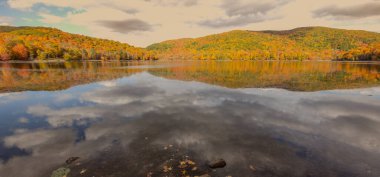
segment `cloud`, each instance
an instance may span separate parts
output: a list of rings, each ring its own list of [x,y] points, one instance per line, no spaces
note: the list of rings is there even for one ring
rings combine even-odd
[[[231,17],[232,16],[246,16],[254,14],[255,15],[266,14],[270,11],[289,2],[284,0],[268,1],[264,2],[260,1],[252,2],[245,2],[232,0],[225,0],[224,5],[223,3],[222,8],[226,10],[226,14]]]
[[[29,123],[29,119],[25,118],[26,117],[22,117],[18,119],[18,122],[24,124],[25,124]]]
[[[239,0],[241,1],[231,0],[225,0],[221,7],[221,8],[225,10],[227,17],[219,18],[214,19],[204,20],[198,23],[199,25],[208,27],[217,28],[224,27],[243,26],[252,23],[256,23],[265,21],[280,18],[278,17],[274,17],[267,13],[273,10],[288,3],[290,0],[282,0],[268,1],[264,2],[258,1],[252,2]]]
[[[127,14],[131,14],[133,15],[138,13],[141,11],[138,9],[129,7],[121,6],[119,5],[121,4],[109,3],[105,3],[101,4],[104,5],[106,7],[113,8],[111,9],[119,10],[126,13]]]
[[[12,177],[42,176],[61,166],[68,157],[75,156],[81,157],[79,168],[86,167],[89,173],[96,170],[98,162],[106,169],[118,163],[111,173],[127,170],[125,176],[144,176],[148,170],[157,169],[162,172],[162,159],[181,158],[186,155],[199,164],[214,158],[225,158],[229,167],[220,172],[216,172],[215,176],[222,176],[222,172],[234,176],[249,176],[253,173],[248,167],[252,164],[258,167],[255,173],[260,176],[268,173],[268,169],[275,176],[298,176],[300,171],[307,171],[319,176],[326,176],[325,172],[338,177],[341,168],[348,174],[367,174],[369,169],[375,177],[380,173],[377,167],[379,163],[380,128],[378,89],[368,89],[306,93],[300,92],[292,92],[280,89],[231,89],[194,82],[188,82],[164,79],[145,73],[141,73],[118,80],[109,87],[99,84],[95,87],[83,86],[83,92],[74,98],[80,99],[80,104],[41,106],[31,104],[27,111],[33,118],[46,120],[50,124],[28,130],[17,131],[3,138],[5,147],[14,147],[27,150],[30,154],[23,156],[13,156],[5,163],[0,163],[0,173]],[[164,150],[164,146],[172,145],[177,149],[175,154]],[[84,140],[76,143],[77,131],[83,131]],[[77,124],[87,118],[86,128],[78,130]],[[357,96],[364,92],[374,93],[375,97]],[[51,99],[62,96],[58,92],[51,95]],[[40,161],[50,162],[41,165]],[[293,166],[297,166],[298,170],[294,171]],[[146,161],[151,164],[146,168]],[[361,165],[366,163],[366,169]]]
[[[7,26],[11,24],[12,18],[10,17],[4,16],[0,16],[0,25]]]
[[[111,0],[106,2],[101,0],[80,0],[82,1],[68,0],[63,1],[61,0],[6,0],[7,4],[12,8],[23,10],[28,10],[37,4],[43,4],[48,6],[63,7],[83,8],[87,7],[91,7],[101,5],[112,5],[126,7],[125,2],[127,2],[128,6],[133,6],[133,4],[137,4],[141,3],[133,0]],[[146,3],[150,3],[157,6],[183,6],[187,7],[196,5],[198,4],[198,0],[144,0],[140,2]]]
[[[357,5],[353,6],[341,7],[334,5],[335,6],[330,6],[319,9],[313,12],[314,17],[320,18],[325,17],[330,17],[338,19],[350,19],[363,18],[375,16],[380,16],[380,2],[369,2],[369,3]]]
[[[8,104],[12,102],[23,100],[27,98],[29,96],[23,92],[17,92],[13,93],[1,93],[0,96],[0,104],[4,104],[8,103]]]
[[[90,0],[84,0],[78,1],[68,0],[64,1],[58,0],[8,0],[7,3],[11,8],[22,10],[30,10],[34,5],[38,4],[42,4],[47,6],[62,7],[67,7],[80,8],[87,7],[93,4],[94,2]]]
[[[180,6],[178,5],[187,6],[193,6],[198,4],[198,0],[145,0],[143,1],[150,2],[154,3],[158,5],[171,6]]]
[[[31,132],[27,131],[19,133],[17,133],[12,136],[5,138],[4,141],[5,145],[9,147],[16,146],[23,149],[29,149],[47,142],[55,138],[57,134],[54,134],[58,132],[56,130],[55,133],[52,133],[52,131],[43,130],[41,131],[33,131]]]
[[[326,137],[336,136],[336,141],[340,141],[365,150],[380,152],[377,148],[380,144],[380,139],[370,139],[371,135],[378,132],[377,128],[380,123],[378,107],[380,103],[367,100],[359,101],[356,96],[333,97],[329,94],[325,95],[321,93],[306,94],[281,90],[260,91],[260,89],[251,89],[233,90],[190,82],[175,81],[160,79],[144,72],[128,78],[128,83],[111,87],[104,87],[87,92],[80,97],[83,102],[90,102],[96,104],[92,106],[79,106],[70,108],[54,109],[44,106],[30,106],[27,112],[35,116],[47,117],[47,121],[54,127],[71,126],[73,122],[92,121],[109,117],[116,118],[126,118],[139,117],[153,113],[173,113],[185,109],[181,114],[188,115],[199,113],[206,114],[210,117],[218,117],[227,123],[230,117],[234,117],[236,121],[240,119],[252,124],[257,124],[311,134],[316,134]],[[357,133],[363,132],[360,143],[353,139],[360,138]],[[339,133],[338,129],[345,129],[345,134]],[[354,122],[363,121],[360,126]],[[365,134],[361,129],[367,126]],[[355,92],[363,92],[362,89]],[[340,91],[334,94],[342,94]],[[206,117],[203,121],[209,121]],[[369,138],[372,143],[368,144]],[[323,127],[319,127],[322,123]]]
[[[42,18],[41,21],[42,22],[50,24],[55,24],[63,22],[66,19],[63,17],[57,16],[46,13],[40,12],[42,13],[37,14]]]
[[[50,176],[52,170],[62,165],[68,157],[75,156],[79,156],[83,158],[88,154],[95,154],[94,151],[103,149],[105,145],[105,141],[89,142],[82,144],[75,144],[76,135],[74,130],[65,128],[67,129],[43,130],[37,130],[17,132],[14,134],[5,138],[3,141],[6,147],[18,147],[31,153],[24,156],[17,156],[12,158],[4,164],[0,164],[0,173],[3,177],[4,174],[9,177],[21,177]],[[42,161],[48,162],[50,163],[35,163]]]
[[[156,88],[152,87],[147,87],[131,86],[127,88],[127,89],[123,87],[113,87],[106,89],[108,90],[102,89],[88,93],[86,93],[82,96],[83,100],[90,101],[96,103],[106,104],[111,105],[118,105],[125,104],[140,100],[140,101],[144,99],[148,99],[151,97],[157,98],[155,96],[163,93],[162,92]],[[108,91],[112,89],[112,92]]]
[[[126,19],[128,20],[116,21],[110,20],[106,20],[98,21],[99,24],[110,29],[112,29],[112,31],[120,33],[127,34],[131,32],[135,32],[150,31],[153,29],[153,26],[141,20],[137,19]]]
[[[70,94],[62,94],[61,96],[57,97],[55,101],[58,103],[60,103],[65,102],[76,98],[72,95]]]
[[[135,9],[124,9],[121,11],[123,11],[128,14],[135,14],[139,12],[139,10]]]
[[[204,20],[198,23],[199,25],[207,27],[217,28],[226,27],[243,26],[251,23],[255,23],[262,22],[270,19],[267,19],[269,18],[262,16],[258,16],[255,15],[251,16],[243,16],[231,18],[221,18],[209,20]]]
[[[372,19],[368,18],[359,21],[354,18],[347,19],[347,21],[332,21],[325,18],[317,18],[313,17],[313,12],[317,9],[331,5],[331,0],[325,0],[312,1],[304,0],[267,0],[263,1],[255,0],[214,0],[210,1],[190,0],[111,0],[107,1],[101,0],[83,0],[79,1],[71,0],[7,0],[8,5],[3,7],[8,11],[14,11],[18,15],[13,18],[15,19],[4,23],[6,24],[17,23],[19,25],[41,25],[54,27],[69,32],[87,35],[94,37],[110,39],[119,41],[142,47],[165,40],[180,38],[198,37],[243,28],[249,30],[283,30],[306,26],[324,26],[351,29],[360,29],[372,31],[379,31],[380,25],[377,19]],[[125,19],[137,19],[144,22],[143,29],[151,29],[142,31],[138,33],[130,32],[128,33],[121,29],[124,35],[120,35],[120,28],[115,29],[99,23],[99,21],[121,21]],[[42,19],[40,15],[42,7],[50,10],[44,13],[64,18],[63,23],[55,23],[59,19],[54,20],[51,16]],[[334,4],[343,4],[348,7],[356,7],[353,5],[358,4],[358,0],[335,0]],[[361,0],[362,4],[369,3],[379,3],[379,1],[367,0]],[[57,12],[56,9],[67,9],[67,12]],[[70,27],[72,26],[79,27],[80,31]],[[18,10],[25,10],[21,12]]]
[[[81,124],[85,124],[87,121],[92,120],[100,119],[101,113],[105,111],[100,109],[95,109],[91,107],[87,107],[83,108],[83,107],[74,108],[59,110],[54,110],[46,106],[40,105],[36,105],[34,106],[30,106],[27,111],[30,114],[49,117],[47,121],[51,126],[56,127],[64,126],[69,125],[73,125],[74,123]]]

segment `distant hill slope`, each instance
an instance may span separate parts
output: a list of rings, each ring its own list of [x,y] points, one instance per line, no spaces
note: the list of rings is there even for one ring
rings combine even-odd
[[[187,39],[171,40],[151,45],[146,49],[159,52],[161,58],[169,58],[214,59],[262,59],[285,60],[324,59],[333,60],[331,59],[352,60],[380,60],[380,33],[354,30],[348,30],[320,27],[304,27],[291,30],[281,31],[243,31],[239,30],[193,39]]]
[[[67,33],[54,28],[36,27],[22,27],[0,26],[0,60],[22,60],[41,59],[41,60],[54,58],[75,59],[155,59],[153,52],[149,52],[142,48],[137,48],[129,45],[114,41],[89,37],[81,35]]]

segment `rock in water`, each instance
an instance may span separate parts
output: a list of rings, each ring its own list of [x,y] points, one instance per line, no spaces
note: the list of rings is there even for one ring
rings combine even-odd
[[[208,166],[213,169],[218,168],[223,168],[227,165],[226,164],[225,160],[221,159],[214,161],[209,163]]]
[[[212,177],[210,175],[206,174],[202,175],[198,177]]]
[[[52,177],[66,177],[70,172],[70,170],[71,169],[62,167],[54,171],[53,172],[51,176]]]
[[[65,161],[67,165],[68,163],[68,165],[79,159],[79,157],[71,157],[69,158]]]

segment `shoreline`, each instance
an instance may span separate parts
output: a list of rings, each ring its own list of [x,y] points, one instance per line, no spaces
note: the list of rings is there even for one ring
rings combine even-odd
[[[157,62],[164,61],[219,61],[223,62],[230,61],[232,62],[237,61],[242,61],[246,62],[250,61],[254,62],[258,61],[267,62],[328,62],[347,63],[379,63],[380,65],[380,61],[364,61],[366,60],[360,61],[355,61],[335,60],[258,60],[260,59],[254,60],[246,60],[242,59],[236,60],[227,59],[215,60],[206,60],[186,59],[171,59],[151,60],[75,60],[55,59],[49,59],[45,60],[16,60],[0,61],[0,64],[5,63],[44,63],[65,62],[140,62],[159,61]]]

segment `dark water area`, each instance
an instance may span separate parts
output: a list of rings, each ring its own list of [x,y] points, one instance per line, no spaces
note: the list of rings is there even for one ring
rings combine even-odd
[[[128,62],[52,63],[25,63],[1,63],[1,87],[5,93],[0,93],[0,177],[74,177],[78,176],[98,177],[197,176],[208,175],[214,177],[375,177],[380,176],[380,109],[379,65],[375,63],[293,62],[284,63],[266,62],[214,62],[140,63]],[[227,164],[224,168],[212,169],[206,164],[222,158]]]

